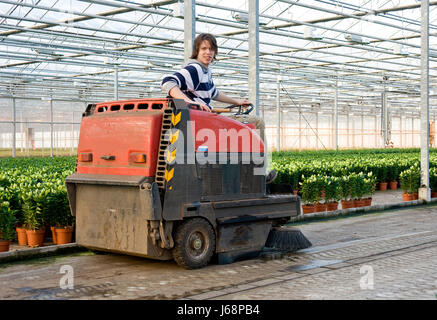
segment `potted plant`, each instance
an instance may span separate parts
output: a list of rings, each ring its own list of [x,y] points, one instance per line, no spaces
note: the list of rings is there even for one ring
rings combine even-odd
[[[372,201],[372,196],[375,192],[376,177],[374,176],[372,172],[369,172],[364,178],[364,196],[365,206],[370,206]]]
[[[18,195],[18,190],[15,188],[10,188],[10,184],[5,182],[5,180],[0,179],[0,202],[8,202],[8,207],[11,212],[14,213],[15,219],[16,220],[15,229],[18,240],[18,245],[27,245],[27,241],[26,230],[24,227],[24,220],[22,211],[20,198]]]
[[[398,181],[397,181],[399,173],[399,168],[397,164],[395,163],[394,163],[388,167],[388,176],[389,186],[391,190],[395,190],[397,189]]]
[[[41,205],[41,199],[39,196],[38,191],[29,191],[24,195],[23,199],[23,203],[22,207],[24,218],[28,243],[28,246],[33,247],[43,246],[45,232],[44,221],[43,213]]]
[[[339,209],[338,208],[338,203],[341,199],[340,184],[340,178],[336,177],[326,177],[325,184],[325,198],[327,206],[327,211],[331,211]]]
[[[432,198],[436,198],[437,196],[437,168],[430,168],[429,175],[429,185],[431,189],[431,196]]]
[[[403,191],[402,197],[403,201],[407,201],[416,200],[418,197],[418,190],[420,186],[420,182],[421,174],[420,168],[416,164],[408,169],[400,173],[400,177],[401,187]]]
[[[15,237],[15,217],[13,212],[10,208],[8,202],[5,201],[0,203],[0,252],[9,251],[10,243]]]
[[[72,241],[74,230],[74,218],[71,214],[67,194],[65,188],[61,186],[54,195],[55,201],[57,204],[57,217],[55,230],[56,236],[56,244],[62,244],[71,243]]]
[[[24,225],[22,210],[20,210],[18,214],[16,216],[17,219],[15,220],[17,221],[15,230],[16,230],[18,245],[24,246],[27,245],[28,241],[27,240],[27,236],[26,229]]]
[[[314,175],[313,175],[307,178],[303,177],[302,175],[303,181],[299,184],[301,185],[302,205],[302,210],[303,214],[311,213],[315,212],[315,203],[316,203],[319,192],[318,181],[316,176]]]
[[[58,225],[58,220],[59,220],[58,216],[59,208],[58,210],[59,203],[58,198],[55,191],[53,190],[46,195],[46,206],[44,209],[44,220],[47,225],[50,229],[52,237],[53,244],[57,244],[57,241],[55,229]]]
[[[293,192],[294,195],[297,195],[298,191],[298,187],[300,175],[300,172],[296,170],[292,171],[293,170],[289,169],[289,182],[291,185]]]
[[[379,175],[379,190],[383,191],[387,190],[387,185],[388,185],[387,181],[388,173],[388,169],[386,165],[385,164],[381,164],[378,171]]]
[[[318,193],[317,191],[315,202],[315,207],[316,205],[315,211],[318,212],[322,212],[327,210],[327,207],[325,197],[325,176],[316,176],[316,182],[317,180],[316,186]]]
[[[340,179],[340,185],[341,203],[342,209],[346,209],[354,207],[354,202],[351,198],[351,182],[349,176],[342,176]]]
[[[361,207],[365,206],[364,196],[365,192],[364,181],[364,175],[361,171],[360,173],[353,173],[350,175],[351,191],[351,198],[354,202],[354,206],[357,207]]]
[[[277,176],[274,182],[275,183],[281,184],[284,183],[289,183],[287,182],[288,178],[287,169],[280,165],[276,165],[275,162],[272,167],[277,173]]]
[[[355,201],[358,200],[357,193],[358,183],[357,179],[357,175],[356,173],[352,173],[347,177],[349,177],[350,193],[350,200],[354,203],[353,207],[355,207]]]

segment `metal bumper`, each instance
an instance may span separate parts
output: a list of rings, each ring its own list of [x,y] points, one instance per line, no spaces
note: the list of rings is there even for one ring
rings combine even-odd
[[[81,174],[75,173],[66,178],[66,184],[71,211],[76,217],[76,241],[79,245],[93,249],[134,255],[163,260],[167,260],[172,258],[170,251],[153,244],[148,234],[148,221],[160,221],[162,217],[162,210],[157,187],[151,178],[140,176],[121,176]]]
[[[218,230],[217,249],[219,264],[228,263],[247,258],[257,256],[264,247],[272,226],[279,225],[289,220],[290,218],[299,214],[300,202],[300,198],[293,195],[270,195],[263,198],[216,202],[212,203],[218,223]]]

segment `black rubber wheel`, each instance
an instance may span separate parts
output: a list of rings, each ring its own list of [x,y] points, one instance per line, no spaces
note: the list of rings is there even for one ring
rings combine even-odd
[[[184,222],[177,228],[175,236],[175,245],[172,251],[173,257],[177,264],[188,269],[195,269],[203,267],[207,265],[211,259],[215,251],[216,243],[216,239],[214,231],[211,225],[205,220],[201,218],[194,218]]]

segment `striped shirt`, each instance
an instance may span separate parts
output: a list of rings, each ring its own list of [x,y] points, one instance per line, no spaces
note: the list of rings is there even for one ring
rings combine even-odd
[[[194,59],[190,59],[184,68],[172,75],[164,77],[161,84],[162,89],[168,96],[170,90],[174,87],[179,87],[184,94],[194,101],[204,103],[212,109],[212,108],[209,104],[211,100],[215,100],[219,93],[220,92],[216,89],[212,80],[212,74],[210,68],[206,67],[198,61]]]

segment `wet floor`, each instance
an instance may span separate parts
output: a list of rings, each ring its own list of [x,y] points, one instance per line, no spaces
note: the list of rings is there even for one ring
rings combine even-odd
[[[310,299],[315,297],[322,299],[383,299],[390,296],[400,298],[416,297],[422,299],[434,299],[434,282],[437,286],[437,206],[422,206],[341,218],[332,220],[300,224],[298,227],[313,244],[313,246],[295,253],[266,256],[225,265],[212,264],[200,270],[184,270],[173,261],[159,261],[122,255],[85,252],[0,265],[0,299],[35,299],[40,300],[71,299],[224,299]],[[364,264],[374,268],[376,288],[372,291],[360,289],[360,269]],[[71,274],[60,271],[72,270]]]

